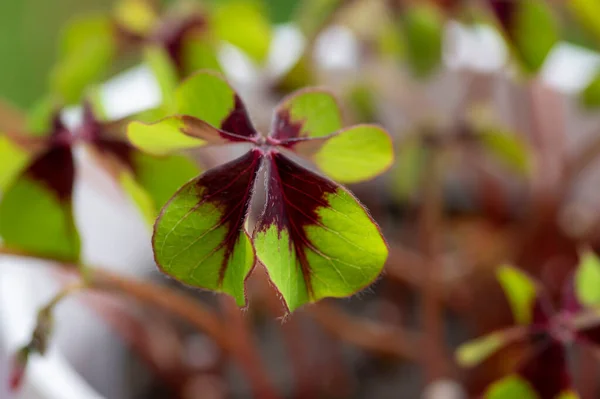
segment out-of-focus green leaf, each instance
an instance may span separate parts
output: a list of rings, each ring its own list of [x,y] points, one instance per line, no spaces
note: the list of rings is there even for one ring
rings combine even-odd
[[[426,78],[436,71],[441,64],[442,58],[442,46],[444,23],[444,18],[440,9],[430,2],[417,2],[407,7],[406,11],[402,14],[402,18],[401,22],[406,46],[406,55],[408,63],[412,71],[417,77]]]
[[[52,125],[58,109],[59,109],[59,104],[56,98],[52,95],[43,97],[43,98],[35,103],[33,107],[28,111],[26,124],[27,132],[35,136],[43,136],[51,132],[53,127]]]
[[[468,342],[459,347],[456,352],[456,358],[459,365],[463,367],[473,367],[480,363],[496,352],[504,346],[505,346],[506,340],[502,332],[498,332],[487,335]]]
[[[485,399],[539,399],[538,395],[532,387],[523,379],[515,375],[511,375],[495,382],[489,387],[484,396]]]
[[[155,157],[137,152],[133,156],[133,161],[136,181],[146,190],[153,202],[155,213],[152,217],[156,218],[158,212],[177,190],[191,179],[199,174],[199,168],[192,160],[184,156]]]
[[[275,24],[285,23],[291,20],[298,5],[302,3],[302,1],[296,0],[280,1],[282,0],[266,0],[265,3],[268,8],[271,21]]]
[[[586,108],[593,109],[600,107],[600,70],[595,75],[593,79],[583,91],[581,94],[581,101]]]
[[[566,391],[559,394],[559,396],[555,399],[580,399],[580,397],[576,392],[572,391]]]
[[[104,16],[92,16],[75,20],[69,24],[63,34],[59,61],[53,70],[51,76],[51,86],[53,93],[59,94],[66,103],[74,103],[79,101],[83,92],[88,85],[101,79],[108,69],[116,51],[116,37],[111,20]]]
[[[376,117],[377,111],[377,107],[373,89],[366,84],[358,84],[351,88],[348,96],[350,104],[352,107],[357,117],[360,122],[372,122]]]
[[[214,12],[212,21],[217,37],[236,46],[257,62],[262,63],[266,60],[269,52],[272,36],[271,27],[265,12],[260,3],[252,0],[232,0],[217,6]]]
[[[40,157],[17,179],[10,185],[0,201],[0,236],[3,240],[5,247],[37,255],[45,256],[65,261],[77,261],[79,257],[80,245],[79,236],[73,220],[71,194],[74,175],[73,162],[70,150],[59,148],[50,150]]]
[[[173,111],[174,103],[174,93],[179,81],[176,68],[168,54],[164,48],[157,46],[148,46],[144,51],[145,61],[152,71],[161,91],[163,107],[166,107],[166,111],[169,112]]]
[[[158,213],[154,203],[148,192],[136,180],[132,173],[124,169],[118,177],[119,182],[122,188],[131,198],[145,220],[149,226],[153,224]]]
[[[518,2],[518,10],[515,17],[516,19],[513,26],[513,38],[516,49],[527,71],[534,73],[538,71],[543,65],[547,56],[551,50],[560,39],[558,23],[557,19],[546,0],[522,0]]]
[[[389,20],[383,20],[377,35],[377,47],[381,55],[385,57],[390,57],[394,59],[400,59],[405,53],[405,43],[404,42],[398,33],[398,30],[393,21]]]
[[[582,304],[589,306],[597,305],[600,304],[600,260],[592,251],[586,251],[580,256],[581,260],[575,275],[575,292],[577,297]]]
[[[282,77],[278,80],[276,87],[279,91],[286,93],[294,91],[310,85],[315,80],[313,72],[311,68],[311,61],[309,55],[303,54],[289,71]]]
[[[314,160],[317,166],[326,174],[334,180],[344,183],[354,183],[370,179],[382,173],[392,165],[394,157],[393,145],[390,137],[383,128],[373,125],[358,125],[343,130],[334,136],[328,139],[314,155]]]
[[[506,265],[499,267],[496,274],[498,280],[504,291],[510,305],[516,323],[525,325],[531,323],[534,304],[536,299],[537,293],[536,286],[527,275],[514,267]]]
[[[518,135],[507,132],[489,129],[482,132],[477,136],[484,148],[488,153],[508,167],[517,172],[523,174],[527,174],[531,169],[530,155],[527,147],[524,141]]]
[[[116,6],[113,14],[116,21],[128,30],[142,36],[146,36],[151,30],[157,21],[158,17],[155,11],[151,6],[150,1],[144,0],[119,0]]]
[[[27,165],[31,158],[31,151],[21,147],[7,136],[1,133],[0,134],[0,192],[4,192],[6,189]]]
[[[335,10],[341,2],[343,0],[306,0],[301,2],[297,10],[295,20],[303,33],[309,38],[313,38],[323,24]]]
[[[426,152],[421,141],[417,135],[406,139],[400,144],[397,150],[397,158],[393,170],[393,192],[398,199],[403,202],[409,200],[416,192],[419,186],[421,177],[421,173],[426,157]]]
[[[567,4],[572,13],[589,32],[593,34],[600,44],[600,3],[596,0],[568,0]]]
[[[207,35],[203,33],[193,33],[193,32],[184,36],[182,45],[183,49],[182,57],[183,55],[182,65],[184,76],[188,76],[194,72],[204,69],[220,71],[221,67],[219,63],[216,51],[216,47],[211,38],[207,37]]]

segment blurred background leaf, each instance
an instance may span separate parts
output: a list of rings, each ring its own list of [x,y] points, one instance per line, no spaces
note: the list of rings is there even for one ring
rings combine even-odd
[[[58,56],[58,42],[61,30],[70,19],[75,15],[105,12],[112,10],[117,1],[113,0],[55,0],[51,1],[30,0],[0,1],[0,52],[2,59],[0,66],[0,96],[23,108],[30,108],[38,98],[48,92],[48,75]],[[299,0],[264,0],[265,6],[272,21],[276,23],[282,23],[291,20]],[[213,3],[226,3],[232,0],[208,0]],[[162,3],[174,3],[169,0]]]
[[[36,99],[47,92],[48,86],[47,76],[58,55],[57,45],[61,29],[72,16],[81,13],[108,11],[115,2],[111,0],[57,0],[53,1],[24,0],[20,1],[0,1],[0,52],[2,59],[0,66],[0,96],[5,98],[24,108],[30,107]]]

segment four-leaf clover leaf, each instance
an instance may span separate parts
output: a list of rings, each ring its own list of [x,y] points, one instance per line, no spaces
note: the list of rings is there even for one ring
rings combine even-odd
[[[276,110],[271,131],[267,137],[260,135],[251,123],[242,100],[220,75],[212,72],[199,72],[183,82],[174,94],[180,115],[171,116],[153,124],[134,122],[128,127],[128,136],[134,145],[153,154],[161,154],[198,147],[208,144],[247,143],[252,147],[241,157],[205,172],[182,187],[165,206],[155,224],[153,246],[156,261],[163,271],[183,283],[230,294],[240,306],[246,305],[245,282],[258,259],[264,266],[289,311],[326,297],[346,297],[364,288],[376,279],[382,270],[388,254],[387,246],[378,227],[366,210],[350,192],[332,180],[310,170],[294,158],[298,155],[308,156],[326,174],[340,181],[353,182],[368,179],[386,170],[393,161],[392,143],[387,133],[376,125],[359,125],[343,130],[339,109],[333,97],[326,91],[314,89],[300,91],[284,99]],[[251,198],[258,184],[261,167],[265,172],[266,199],[262,213],[258,215],[252,235],[246,231]]]

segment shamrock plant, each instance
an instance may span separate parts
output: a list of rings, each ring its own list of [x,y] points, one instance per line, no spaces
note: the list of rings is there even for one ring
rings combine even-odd
[[[378,227],[366,210],[347,189],[302,165],[295,156],[309,157],[325,175],[342,182],[356,182],[368,179],[386,170],[393,161],[392,143],[386,132],[376,125],[360,125],[343,129],[338,105],[328,92],[317,89],[303,90],[289,96],[276,109],[270,133],[265,138],[254,128],[241,99],[219,74],[200,71],[182,83],[175,93],[176,104],[181,114],[169,117],[152,124],[133,122],[128,126],[128,135],[132,143],[142,150],[158,155],[212,144],[247,143],[251,148],[239,158],[207,171],[183,186],[164,207],[155,224],[153,243],[155,259],[162,270],[183,283],[230,294],[240,306],[246,305],[245,282],[258,259],[264,266],[289,311],[326,297],[346,297],[362,289],[375,280],[382,270],[389,251]],[[265,186],[266,199],[262,213],[255,218],[248,218],[250,203],[255,191]],[[251,237],[247,230],[253,219],[255,224]],[[259,182],[261,167],[265,172],[265,182]]]
[[[271,28],[261,9],[254,1],[242,0],[232,1],[209,10],[205,7],[196,7],[189,5],[159,9],[149,0],[119,0],[112,13],[79,17],[71,22],[64,31],[58,61],[51,76],[51,91],[67,103],[77,102],[88,85],[104,77],[111,66],[134,50],[143,53],[144,59],[153,71],[159,82],[164,95],[168,95],[177,80],[201,68],[220,70],[217,53],[221,41],[231,43],[245,52],[252,60],[261,63],[266,59],[271,41]],[[240,20],[235,30],[227,28],[236,19]]]
[[[3,246],[10,249],[66,261],[75,261],[79,260],[80,246],[79,235],[74,221],[72,201],[76,170],[74,151],[79,145],[83,146],[129,195],[139,206],[146,220],[153,221],[159,208],[165,203],[174,189],[197,173],[198,169],[190,159],[180,156],[160,158],[141,153],[129,144],[123,132],[123,121],[106,121],[93,112],[91,103],[86,103],[83,108],[82,122],[74,128],[69,128],[62,122],[59,111],[51,113],[48,118],[36,118],[42,121],[31,133],[8,133],[0,135],[0,157],[3,166],[0,171],[0,190],[3,194],[0,204],[0,234],[3,240]]]
[[[486,392],[486,398],[494,398],[517,397],[525,399],[573,399],[579,397],[572,385],[572,378],[568,362],[568,348],[573,344],[577,344],[596,352],[600,341],[600,317],[597,306],[599,302],[597,287],[600,282],[600,262],[596,256],[590,253],[585,253],[574,280],[567,283],[564,290],[561,308],[556,311],[550,298],[542,287],[524,273],[511,266],[500,266],[497,275],[499,281],[505,292],[514,316],[517,326],[493,333],[463,345],[457,350],[457,359],[460,364],[470,367],[478,364],[494,353],[510,345],[527,345],[528,347],[516,365],[514,373],[492,384]]]

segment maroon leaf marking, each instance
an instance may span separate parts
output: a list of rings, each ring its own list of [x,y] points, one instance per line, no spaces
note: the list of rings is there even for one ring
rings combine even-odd
[[[549,323],[555,312],[552,304],[547,296],[544,291],[537,296],[533,302],[532,317],[532,325],[540,327],[547,327]]]
[[[70,147],[62,145],[53,146],[34,161],[25,172],[26,175],[39,182],[53,192],[61,202],[67,202],[71,200],[73,186],[75,175],[73,155]]]
[[[273,129],[269,136],[277,140],[284,141],[301,137],[301,131],[303,124],[302,122],[292,122],[290,113],[289,109],[282,109],[277,110],[274,121],[273,125]]]
[[[244,223],[247,215],[253,188],[262,158],[262,152],[258,149],[253,149],[242,156],[230,162],[209,170],[203,174],[193,182],[197,191],[198,203],[190,212],[194,211],[204,204],[209,202],[217,206],[222,213],[219,225],[225,225],[229,230],[224,240],[215,251],[225,247],[224,259],[220,269],[219,280],[221,285],[226,269],[228,260],[232,254],[240,233],[244,228]]]
[[[83,120],[81,125],[78,130],[78,134],[81,139],[90,143],[103,154],[113,156],[119,161],[134,172],[134,166],[133,157],[134,147],[125,140],[120,140],[114,137],[109,130],[111,131],[110,124],[105,124],[96,117],[90,103],[86,101],[83,105]]]
[[[320,225],[320,218],[317,212],[318,208],[328,206],[325,196],[336,192],[338,187],[335,183],[312,172],[293,161],[281,153],[272,151],[266,157],[269,163],[267,187],[267,200],[262,214],[258,222],[257,231],[266,231],[271,225],[275,225],[280,233],[285,230],[289,233],[290,250],[294,251],[299,262],[309,295],[313,294],[310,277],[311,271],[304,250],[308,248],[317,251],[306,234],[306,227],[312,225]]]
[[[253,126],[248,114],[247,110],[240,97],[236,93],[234,100],[234,108],[221,124],[221,129],[226,132],[240,136],[250,138],[258,136],[257,132]]]
[[[532,340],[534,343],[534,356],[527,361],[519,368],[518,373],[526,380],[527,380],[536,391],[541,399],[554,399],[562,392],[571,388],[571,381],[568,370],[566,355],[563,344],[545,333],[533,335]]]
[[[592,345],[597,346],[595,347],[600,347],[600,323],[596,323],[595,325],[589,326],[582,328],[577,331],[577,340],[583,344]]]
[[[512,35],[512,23],[514,18],[517,11],[517,1],[513,0],[489,0],[490,7],[491,7],[496,17],[504,29],[508,33],[506,34]]]

